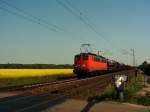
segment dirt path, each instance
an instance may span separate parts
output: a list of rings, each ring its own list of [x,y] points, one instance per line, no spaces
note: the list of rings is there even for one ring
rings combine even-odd
[[[65,102],[61,104],[57,105],[52,108],[46,110],[46,112],[150,112],[146,106],[141,106],[133,104],[123,103],[114,102],[110,101],[106,101],[94,104],[91,104],[85,101],[79,100],[70,99]]]
[[[0,92],[0,98],[3,98],[12,96],[16,96],[22,93],[23,92]]]
[[[147,107],[143,106],[136,105],[134,104],[122,103],[107,101],[109,102],[104,102],[96,104],[95,105],[95,106],[91,108],[90,112],[149,112],[150,111]]]

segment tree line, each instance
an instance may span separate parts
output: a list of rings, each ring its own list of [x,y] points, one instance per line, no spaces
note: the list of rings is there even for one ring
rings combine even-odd
[[[0,69],[69,69],[73,68],[73,65],[69,64],[57,64],[59,65],[55,64],[0,64]]]
[[[142,70],[145,74],[150,75],[150,64],[146,61],[144,61],[141,65],[140,64],[138,68]]]

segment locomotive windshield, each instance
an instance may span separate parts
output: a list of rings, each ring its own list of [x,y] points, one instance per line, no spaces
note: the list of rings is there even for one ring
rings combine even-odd
[[[102,62],[106,63],[107,62],[105,58],[100,56],[93,56],[94,61],[98,62]]]
[[[75,58],[75,60],[78,60],[76,61],[80,60],[80,55],[76,55]]]
[[[83,61],[84,60],[88,60],[88,54],[82,54]]]

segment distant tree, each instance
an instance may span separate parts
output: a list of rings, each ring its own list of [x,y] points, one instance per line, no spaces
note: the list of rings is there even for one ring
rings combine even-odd
[[[149,62],[145,61],[138,67],[142,70],[145,71],[148,65],[148,63]]]
[[[142,70],[145,74],[150,75],[150,63],[149,65],[147,61],[144,61],[138,68]]]
[[[1,68],[6,69],[64,69],[67,68],[65,69],[73,68],[73,65],[69,64],[57,64],[59,65],[53,64],[13,64],[7,63],[9,64],[0,64],[0,69],[3,69]]]

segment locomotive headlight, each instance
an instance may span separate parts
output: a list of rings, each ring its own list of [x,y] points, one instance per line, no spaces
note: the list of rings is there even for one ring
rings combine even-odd
[[[86,67],[85,63],[84,65],[83,63],[82,67]]]

